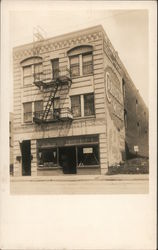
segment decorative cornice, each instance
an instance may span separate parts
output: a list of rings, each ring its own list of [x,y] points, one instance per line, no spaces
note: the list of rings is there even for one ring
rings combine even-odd
[[[51,39],[44,40],[44,41],[40,43],[42,44],[37,46],[40,46],[39,55],[49,52],[57,50],[75,46],[79,44],[83,44],[93,42],[96,40],[100,39],[102,36],[102,32],[100,31],[94,33],[94,32],[84,35],[81,34],[77,36],[76,37],[74,33],[74,38],[71,38],[60,41],[53,42],[53,38]],[[36,47],[34,46],[33,48],[33,43],[28,45],[27,45],[24,47],[18,49],[17,47],[15,52],[14,50],[13,57],[14,59],[18,59],[20,58],[22,60],[28,57],[28,56],[32,56],[35,55],[34,50]]]

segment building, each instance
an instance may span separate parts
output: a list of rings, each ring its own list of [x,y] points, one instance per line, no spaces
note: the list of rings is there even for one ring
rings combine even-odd
[[[32,43],[14,48],[13,53],[14,81],[14,176],[27,175],[37,176],[48,175],[73,174],[106,174],[109,166],[120,162],[128,157],[134,157],[136,154],[144,157],[148,157],[148,111],[142,99],[129,76],[117,53],[114,49],[102,26],[96,26],[90,28],[44,40],[38,33],[34,36],[40,38]]]

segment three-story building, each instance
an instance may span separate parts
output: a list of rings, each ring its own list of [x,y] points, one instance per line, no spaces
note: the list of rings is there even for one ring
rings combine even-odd
[[[13,53],[14,81],[14,175],[40,175],[77,174],[105,174],[110,165],[120,162],[130,155],[127,151],[132,151],[136,141],[128,135],[132,132],[135,137],[135,127],[127,127],[127,117],[129,125],[131,117],[131,107],[136,104],[135,102],[127,105],[130,93],[129,88],[136,90],[126,70],[109,40],[101,25],[94,27],[48,39],[41,40],[14,48]],[[146,112],[145,123],[145,129],[147,129],[148,119],[147,109],[141,105],[143,112]],[[143,132],[143,141],[148,145],[148,137],[147,133]],[[147,145],[146,149],[142,155],[147,157],[148,153],[148,147]],[[137,117],[134,115],[134,120],[138,127]],[[135,97],[140,103],[141,96]]]

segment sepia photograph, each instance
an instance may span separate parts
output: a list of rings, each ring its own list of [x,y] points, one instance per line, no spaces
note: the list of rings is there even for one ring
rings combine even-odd
[[[137,250],[156,250],[156,147],[156,33],[156,1],[34,1],[2,0],[2,10],[1,81],[1,182],[0,230],[1,234],[0,248],[4,250],[13,249],[23,250],[28,249],[43,250],[68,249]]]
[[[10,167],[11,193],[42,194],[95,194],[118,193],[148,193],[149,159],[149,145],[148,76],[148,10],[101,10],[92,12],[88,11],[72,13],[68,12],[64,13],[64,21],[60,11],[57,13],[53,11],[41,12],[35,17],[35,12],[10,12],[11,43],[13,76],[12,80],[14,96],[11,105],[12,111],[10,115]],[[137,60],[133,60],[133,55],[137,52]],[[84,16],[83,23],[80,23],[81,15]],[[70,14],[74,25],[70,24]]]

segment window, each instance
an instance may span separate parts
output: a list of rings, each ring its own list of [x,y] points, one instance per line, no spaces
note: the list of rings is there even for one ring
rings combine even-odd
[[[28,66],[23,67],[23,83],[24,85],[28,85],[32,83],[32,66],[30,65]]]
[[[125,98],[125,82],[123,78],[122,80],[122,86],[123,98]]]
[[[53,118],[55,119],[59,118],[60,114],[60,99],[61,98],[57,97],[54,99],[53,108]]]
[[[44,167],[52,167],[57,166],[57,149],[55,148],[48,148],[46,149],[39,149],[38,157],[39,159],[39,165],[42,165]]]
[[[54,59],[50,62],[52,62],[52,78],[55,79],[59,77],[59,59],[57,58],[58,59]]]
[[[81,107],[80,96],[78,95],[76,96],[72,96],[71,99],[71,105],[72,113],[74,117],[80,117],[81,115]]]
[[[81,117],[95,115],[94,100],[94,94],[92,93],[88,93],[90,94],[80,95],[72,96],[71,99],[71,106],[72,112],[74,117]]]
[[[70,57],[70,68],[71,76],[79,76],[80,74],[79,60],[79,56],[78,55],[76,56]]]
[[[39,100],[41,101],[35,101],[34,104],[34,108],[35,116],[36,118],[40,118],[42,114],[43,110],[43,101]]]
[[[82,69],[83,75],[92,74],[93,72],[93,64],[92,57],[92,53],[87,53],[89,54],[83,54],[82,57]]]
[[[68,52],[68,53],[70,64],[70,68],[71,76],[74,77],[79,76],[88,75],[93,73],[93,58],[92,53],[93,47],[89,45],[82,45],[84,46],[80,46],[70,49]]]
[[[94,94],[92,93],[90,94],[88,94],[84,95],[84,116],[90,116],[95,114],[94,107]]]
[[[89,145],[91,146],[86,146],[78,147],[78,164],[80,167],[84,167],[86,165],[90,166],[93,165],[99,165],[99,154],[98,145]]]
[[[128,125],[127,120],[127,112],[128,111],[124,110],[124,121],[125,127],[126,129]]]
[[[32,122],[32,102],[27,102],[29,103],[25,103],[23,104],[24,114],[24,122],[28,123],[26,122]]]
[[[141,134],[141,127],[139,122],[137,122],[137,126],[138,136],[142,135]]]

